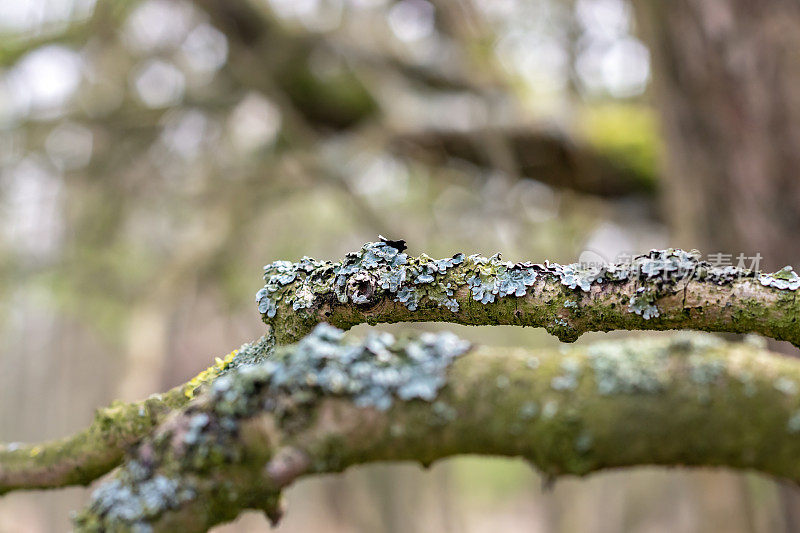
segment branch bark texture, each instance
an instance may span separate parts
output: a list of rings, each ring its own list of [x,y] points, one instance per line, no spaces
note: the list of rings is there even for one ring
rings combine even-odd
[[[673,249],[655,250],[622,263],[597,265],[518,262],[503,261],[498,253],[490,258],[460,253],[449,258],[434,259],[424,254],[414,258],[405,253],[405,242],[384,239],[345,256],[341,262],[318,261],[307,257],[298,262],[278,261],[265,267],[266,286],[255,296],[264,320],[274,328],[278,342],[296,341],[322,321],[347,329],[357,324],[411,321],[441,321],[471,325],[513,325],[543,327],[564,342],[571,342],[587,331],[688,329],[718,332],[754,333],[800,345],[800,326],[797,321],[800,304],[797,299],[800,277],[790,267],[770,274],[730,266],[718,267],[700,259],[700,253]]]
[[[170,418],[130,456],[118,474],[99,488],[76,523],[79,531],[124,530],[150,526],[155,531],[200,531],[236,516],[244,508],[263,509],[274,521],[280,517],[280,489],[302,476],[340,471],[352,465],[378,461],[414,460],[426,465],[441,458],[466,453],[524,457],[547,476],[583,475],[603,469],[639,465],[721,466],[756,470],[800,483],[800,361],[781,357],[751,343],[729,343],[698,333],[648,339],[608,342],[563,350],[473,349],[450,334],[426,335],[417,339],[397,340],[386,334],[372,334],[359,344],[348,344],[337,329],[321,325],[300,343],[279,349],[275,356],[258,365],[241,368],[216,381],[203,396]]]

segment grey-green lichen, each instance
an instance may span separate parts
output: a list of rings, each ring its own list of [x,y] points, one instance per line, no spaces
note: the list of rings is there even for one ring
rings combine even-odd
[[[662,297],[685,291],[690,282],[703,282],[707,287],[729,286],[740,280],[752,280],[772,289],[791,291],[800,289],[800,277],[789,267],[771,275],[732,266],[717,266],[701,259],[699,252],[675,249],[653,250],[626,263],[585,265],[578,263],[563,265],[547,261],[540,263],[503,261],[500,254],[485,257],[460,253],[444,259],[435,259],[423,254],[415,258],[407,255],[405,241],[392,241],[383,238],[378,242],[367,243],[359,251],[347,254],[341,262],[319,261],[305,256],[299,262],[277,261],[265,266],[265,285],[256,296],[259,310],[268,324],[278,320],[278,307],[285,306],[297,314],[290,322],[306,324],[295,333],[307,333],[307,325],[321,319],[314,314],[324,307],[327,313],[332,308],[338,309],[341,325],[370,319],[369,315],[357,318],[358,312],[366,314],[377,303],[387,301],[401,304],[406,310],[401,314],[408,319],[425,304],[425,311],[430,316],[431,309],[441,309],[442,315],[437,319],[473,322],[468,315],[476,313],[473,302],[499,307],[508,298],[522,298],[530,294],[535,287],[548,289],[537,315],[525,319],[545,327],[564,341],[574,340],[583,330],[576,324],[601,315],[602,300],[589,302],[583,295],[615,285],[633,285],[633,294],[627,293],[627,302],[604,315],[606,320],[626,311],[646,321],[663,317],[666,311],[658,307]],[[505,305],[506,323],[524,323],[518,318],[523,312],[512,301],[510,312]],[[753,318],[756,311],[742,308],[742,312]],[[592,328],[603,329],[603,324],[595,323]],[[352,305],[351,312],[345,311],[347,304]],[[794,327],[785,323],[781,329]]]
[[[148,533],[153,531],[150,523],[170,510],[176,509],[194,496],[194,489],[183,480],[179,481],[160,474],[153,474],[150,469],[136,461],[132,461],[118,475],[100,486],[92,493],[90,506],[87,512],[75,517],[76,528],[86,531],[129,531],[139,533]]]
[[[655,303],[657,296],[657,292],[642,287],[641,286],[631,298],[629,303],[628,310],[641,316],[646,320],[659,316],[659,311]]]
[[[266,389],[282,400],[273,407],[280,411],[282,401],[295,405],[305,403],[321,395],[338,395],[350,397],[357,406],[385,410],[391,407],[394,396],[402,400],[418,399],[432,401],[445,381],[446,371],[453,359],[469,350],[470,344],[451,333],[425,333],[416,339],[397,339],[387,332],[371,332],[362,342],[354,344],[345,341],[343,331],[326,324],[320,324],[306,337],[290,349],[279,349],[270,359],[259,364],[241,368],[238,373],[221,377],[214,382],[211,389],[217,414],[225,416],[243,416],[253,409],[252,403],[261,401],[251,392]]]
[[[800,287],[800,276],[794,271],[792,267],[787,265],[783,269],[771,274],[759,274],[758,278],[762,285],[776,288],[784,290],[798,290]]]
[[[555,390],[559,391],[566,390],[574,390],[578,385],[582,370],[582,367],[578,360],[568,356],[563,358],[560,364],[562,373],[552,378],[551,383],[551,387]]]
[[[787,395],[794,395],[798,393],[798,387],[797,383],[793,380],[784,376],[782,376],[775,379],[773,383],[774,387],[781,392]]]
[[[542,417],[546,419],[551,419],[557,414],[559,407],[558,400],[548,400],[544,405],[542,412]]]
[[[787,422],[787,431],[791,434],[795,434],[800,433],[800,410],[797,410],[790,416]]]
[[[527,401],[522,404],[519,410],[519,417],[524,420],[529,420],[535,417],[539,412],[539,407],[536,401]]]
[[[595,377],[597,392],[601,395],[608,395],[642,393],[657,393],[664,389],[668,376],[667,367],[669,363],[670,347],[663,343],[654,346],[645,339],[636,339],[622,344],[613,342],[598,342],[587,348],[587,356]]]
[[[445,259],[434,259],[424,254],[413,259],[405,253],[405,241],[382,240],[365,244],[360,251],[347,254],[342,262],[323,262],[307,257],[296,263],[277,261],[264,267],[266,284],[256,295],[259,311],[268,319],[275,316],[280,301],[290,304],[295,311],[310,308],[319,297],[332,296],[340,303],[367,304],[374,300],[376,290],[386,290],[394,301],[404,304],[410,311],[416,310],[421,299],[426,298],[453,312],[459,311],[459,304],[453,297],[458,286],[469,285],[473,299],[484,304],[494,302],[496,298],[513,295],[524,296],[528,288],[535,282],[537,275],[534,264],[503,262],[499,253],[487,259],[476,254],[466,257],[462,252]],[[464,264],[456,276],[445,276],[450,270]]]
[[[326,324],[319,324],[310,335],[293,346],[280,348],[265,361],[259,356],[264,350],[264,342],[243,346],[239,353],[252,355],[255,363],[236,365],[214,380],[209,389],[204,403],[190,405],[174,427],[156,434],[116,477],[96,490],[86,511],[76,517],[76,528],[87,531],[148,531],[147,527],[162,515],[193,499],[200,490],[192,484],[190,473],[208,472],[218,466],[236,464],[243,460],[243,451],[236,441],[242,420],[267,411],[288,431],[304,418],[295,416],[302,407],[309,407],[323,398],[338,397],[350,399],[355,406],[387,411],[395,399],[433,402],[432,411],[439,423],[446,423],[456,416],[454,408],[436,399],[439,390],[444,386],[448,369],[454,360],[471,348],[470,344],[451,333],[425,333],[416,338],[396,339],[388,333],[371,333],[361,343],[347,342],[342,331]],[[160,455],[161,464],[152,460],[154,455]]]

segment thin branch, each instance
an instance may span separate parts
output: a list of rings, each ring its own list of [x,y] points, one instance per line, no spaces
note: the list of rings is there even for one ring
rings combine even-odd
[[[273,343],[271,337],[265,336],[256,343],[245,345],[229,354],[185,384],[174,388],[163,394],[155,394],[143,401],[128,403],[116,402],[109,407],[98,410],[92,424],[81,432],[63,439],[37,444],[13,443],[0,445],[0,495],[14,490],[58,488],[73,485],[86,485],[113,469],[122,462],[125,450],[133,446],[148,434],[172,412],[184,406],[203,388],[219,376],[241,365],[261,360],[272,349]]]
[[[701,333],[606,342],[564,350],[478,349],[466,355],[467,345],[450,334],[427,334],[416,340],[397,341],[386,334],[371,334],[361,345],[347,345],[336,329],[322,325],[299,344],[279,349],[270,361],[219,378],[203,396],[169,419],[131,455],[117,475],[99,488],[76,523],[78,531],[125,530],[148,525],[155,531],[203,531],[215,524],[232,519],[245,508],[263,509],[273,521],[281,516],[280,490],[299,477],[340,471],[352,465],[381,461],[415,460],[426,466],[438,459],[464,453],[523,457],[550,478],[566,474],[583,475],[604,469],[637,465],[710,466],[752,469],[800,483],[800,394],[800,360],[775,355],[752,343],[728,343]]]
[[[718,332],[755,333],[800,345],[800,302],[796,299],[800,277],[790,268],[771,274],[733,267],[718,267],[700,259],[699,253],[679,250],[653,250],[626,263],[598,265],[503,262],[498,254],[489,258],[457,254],[451,258],[435,260],[424,254],[414,258],[404,253],[404,241],[370,243],[336,263],[305,258],[299,262],[277,261],[265,267],[266,285],[256,297],[265,322],[274,326],[278,343],[295,342],[322,321],[345,329],[361,323],[375,324],[408,321],[439,321],[471,325],[513,325],[543,327],[564,342],[571,342],[588,331],[689,329]]]
[[[87,485],[120,464],[124,456],[124,450],[149,433],[168,412],[185,404],[187,399],[179,387],[164,394],[153,395],[146,400],[128,404],[115,404],[97,411],[93,423],[81,432],[62,439],[37,444],[15,443],[0,445],[0,494],[22,489],[35,489],[56,488],[74,485]]]

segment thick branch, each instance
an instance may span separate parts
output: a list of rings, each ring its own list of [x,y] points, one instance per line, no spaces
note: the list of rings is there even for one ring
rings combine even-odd
[[[524,457],[550,478],[564,474],[582,475],[603,469],[639,465],[722,466],[760,471],[800,483],[800,395],[800,360],[786,358],[749,343],[729,343],[701,334],[602,343],[565,350],[480,349],[459,358],[465,346],[447,336],[427,335],[423,340],[398,342],[384,335],[372,335],[359,347],[346,346],[337,332],[323,326],[299,344],[281,350],[275,359],[217,380],[206,395],[170,419],[130,457],[118,475],[99,489],[77,522],[78,530],[124,530],[146,524],[158,531],[202,531],[216,523],[234,518],[243,508],[264,509],[273,520],[280,515],[279,489],[301,476],[340,471],[348,466],[376,461],[414,460],[426,465],[441,458],[464,453]],[[361,363],[369,373],[356,370]]]
[[[368,243],[358,252],[348,254],[342,262],[331,263],[305,258],[297,263],[279,261],[265,266],[266,285],[256,297],[265,322],[274,326],[278,342],[290,342],[299,339],[322,321],[345,329],[361,323],[373,324],[406,321],[440,321],[471,325],[514,325],[543,327],[564,342],[571,342],[588,331],[689,329],[718,332],[755,333],[800,345],[799,304],[797,297],[800,278],[790,267],[771,275],[733,267],[716,267],[699,259],[699,253],[668,249],[639,256],[626,263],[599,266],[520,263],[503,262],[498,254],[489,258],[460,254],[444,259],[406,256],[403,241]]]
[[[73,485],[86,485],[118,466],[122,461],[126,450],[137,443],[154,429],[169,414],[187,404],[199,390],[219,376],[242,364],[258,361],[265,358],[273,343],[268,336],[255,343],[246,345],[230,354],[196,376],[185,384],[174,388],[163,394],[155,394],[145,400],[126,404],[117,402],[106,408],[98,410],[91,425],[79,433],[62,439],[36,444],[12,443],[0,445],[0,495],[14,490],[55,488]]]

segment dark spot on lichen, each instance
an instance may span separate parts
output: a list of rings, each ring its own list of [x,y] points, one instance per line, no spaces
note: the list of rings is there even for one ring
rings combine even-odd
[[[391,240],[379,234],[379,240],[384,243],[396,249],[400,252],[406,251],[407,245],[406,240]]]

